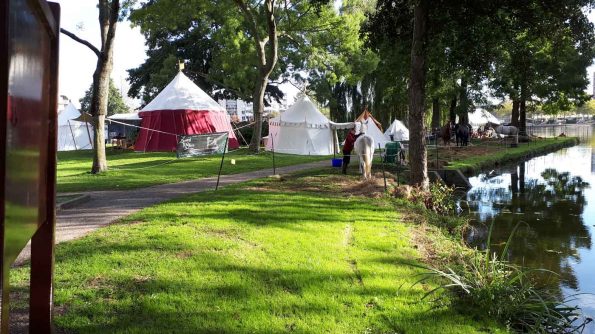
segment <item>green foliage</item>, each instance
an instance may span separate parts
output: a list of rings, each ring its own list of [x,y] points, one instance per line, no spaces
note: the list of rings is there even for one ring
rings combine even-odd
[[[442,282],[439,287],[429,291],[426,296],[434,294],[443,290],[455,306],[467,314],[472,314],[480,318],[495,319],[515,331],[537,333],[571,333],[580,332],[586,320],[582,321],[578,318],[580,314],[578,307],[567,306],[558,296],[547,289],[536,284],[530,276],[546,270],[530,270],[507,262],[508,249],[518,225],[514,228],[501,254],[497,255],[491,249],[492,224],[486,241],[487,249],[482,252],[477,252],[460,266],[456,267],[446,267],[445,269],[425,268],[429,270],[419,282],[424,282],[430,279],[438,278]]]
[[[585,103],[573,109],[571,112],[572,113],[578,114],[595,115],[595,100],[591,99]]]
[[[108,99],[107,116],[115,114],[126,113],[130,112],[130,108],[126,105],[120,92],[116,87],[112,79],[110,77],[109,86]],[[89,113],[91,103],[93,86],[91,85],[84,95],[80,100],[81,108],[81,112]]]
[[[482,104],[486,102],[485,85],[489,85],[492,95],[516,100],[521,99],[541,104],[551,113],[567,110],[575,105],[581,105],[587,97],[583,92],[588,82],[585,69],[590,65],[595,54],[595,35],[593,27],[586,15],[586,9],[593,7],[593,1],[578,0],[565,2],[547,1],[512,2],[476,1],[442,1],[432,1],[428,21],[428,47],[426,57],[428,105],[430,100],[439,99],[443,111],[456,98],[458,116],[465,116],[473,104]],[[363,30],[369,45],[380,57],[379,63],[369,82],[362,81],[360,86],[363,96],[362,104],[369,104],[376,117],[381,119],[402,118],[407,108],[407,87],[413,16],[413,2],[406,0],[379,0],[376,4],[376,11],[370,13]]]
[[[252,100],[258,76],[258,56],[251,25],[233,0],[213,2],[204,0],[194,0],[181,4],[174,0],[159,0],[145,3],[131,14],[131,21],[140,27],[146,38],[149,49],[147,61],[138,68],[129,71],[131,84],[130,96],[141,97],[146,102],[167,83],[161,79],[164,74],[171,75],[177,71],[176,60],[184,60],[186,64],[185,73],[204,89],[210,91],[221,89],[216,95],[223,97],[237,97],[247,101]],[[283,96],[277,86],[281,82],[289,80],[303,82],[305,72],[313,78],[318,75],[332,74],[333,81],[352,80],[351,74],[363,71],[374,64],[374,56],[360,53],[362,42],[358,37],[359,27],[364,18],[362,12],[353,9],[357,4],[356,0],[344,1],[340,12],[336,11],[332,3],[313,3],[306,0],[299,0],[290,4],[276,1],[275,19],[278,33],[278,64],[271,75],[266,94],[270,99],[278,99]],[[261,34],[266,35],[264,15],[261,4],[247,1],[251,12],[260,23],[258,27]]]
[[[423,204],[425,208],[435,213],[442,215],[447,215],[454,214],[455,206],[454,193],[455,189],[440,183],[435,182],[430,184],[429,190],[427,191],[417,188],[412,191],[410,199],[414,202]]]

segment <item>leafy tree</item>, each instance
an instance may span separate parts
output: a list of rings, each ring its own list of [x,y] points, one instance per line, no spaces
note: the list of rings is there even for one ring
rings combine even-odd
[[[147,96],[153,94],[153,89],[145,86],[143,91],[142,84],[157,81],[152,73],[163,73],[176,70],[164,60],[171,62],[174,57],[188,59],[190,72],[202,87],[214,89],[224,89],[224,93],[253,101],[255,124],[250,146],[252,150],[259,151],[265,95],[279,96],[281,92],[272,85],[270,79],[278,83],[292,79],[303,80],[301,69],[318,67],[321,71],[339,64],[340,60],[332,55],[332,50],[351,46],[343,36],[357,35],[359,26],[349,26],[350,21],[343,19],[330,3],[321,2],[276,0],[253,1],[249,0],[226,0],[214,2],[199,0],[181,2],[172,0],[156,0],[145,3],[131,14],[131,21],[140,26],[147,39],[150,52],[148,61],[137,69],[131,71],[132,95],[141,94]]]
[[[526,127],[526,112],[528,103],[532,101],[542,105],[542,109],[547,112],[568,111],[574,104],[581,104],[589,98],[583,91],[588,84],[586,69],[595,57],[595,35],[594,30],[585,13],[585,8],[593,6],[593,1],[578,0],[562,2],[550,1],[532,1],[526,6],[520,8],[514,13],[502,13],[500,23],[505,29],[498,49],[499,55],[495,67],[494,79],[490,84],[497,94],[512,100],[512,124],[518,126],[523,133]]]
[[[595,100],[591,99],[582,105],[575,107],[572,111],[573,113],[578,114],[595,115]]]
[[[122,96],[119,91],[116,87],[112,79],[110,77],[109,84],[109,88],[107,108],[107,116],[110,116],[114,114],[127,113],[131,111],[124,101]],[[92,84],[85,93],[84,97],[80,99],[81,108],[81,112],[89,113],[91,109],[91,103],[93,91],[93,87]]]
[[[450,106],[450,119],[458,113],[461,123],[467,123],[467,114],[474,102],[484,102],[482,89],[488,81],[504,95],[512,97],[519,114],[524,114],[529,96],[543,96],[542,101],[559,101],[561,97],[577,100],[581,98],[579,92],[584,82],[582,73],[593,57],[591,38],[593,31],[582,9],[592,3],[588,0],[577,0],[564,3],[552,0],[519,2],[510,0],[492,1],[462,1],[446,0],[432,1],[431,7],[423,0],[379,0],[365,30],[370,37],[370,44],[380,57],[380,65],[376,72],[390,72],[395,79],[387,85],[402,94],[405,86],[409,91],[409,126],[411,131],[410,156],[413,183],[425,186],[428,178],[424,177],[425,153],[423,149],[425,113],[430,100],[435,108],[434,125],[438,123],[441,106]],[[409,82],[402,72],[403,68],[410,69]],[[397,63],[397,66],[382,66],[389,60]],[[421,34],[415,35],[416,27]]]
[[[87,47],[96,54],[97,58],[96,68],[93,75],[93,90],[91,96],[90,113],[93,117],[94,136],[93,155],[93,161],[91,173],[95,174],[104,172],[108,169],[105,151],[105,135],[104,130],[105,122],[108,106],[109,84],[109,80],[113,65],[113,46],[117,23],[120,17],[121,9],[127,10],[128,6],[128,2],[122,6],[119,0],[98,0],[99,21],[101,38],[101,44],[99,48],[95,47],[93,44],[62,28],[61,32],[78,42]]]

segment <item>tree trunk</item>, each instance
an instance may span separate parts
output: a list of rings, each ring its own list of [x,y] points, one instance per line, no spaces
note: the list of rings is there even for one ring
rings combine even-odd
[[[109,90],[109,79],[112,67],[111,55],[106,55],[102,54],[98,59],[98,63],[93,78],[93,89],[91,103],[91,114],[93,117],[94,135],[93,156],[93,163],[91,173],[95,174],[104,172],[108,170],[105,148],[105,118],[107,114],[107,109]]]
[[[435,98],[432,101],[432,121],[431,125],[432,129],[440,128],[441,126],[441,116],[440,103],[439,99]]]
[[[458,97],[454,96],[451,101],[449,113],[449,119],[452,124],[454,124],[456,121],[456,114],[457,102],[457,98]]]
[[[519,125],[519,110],[520,102],[518,99],[514,99],[513,102],[512,106],[511,121],[511,125],[514,126],[518,127]]]
[[[257,153],[260,151],[260,143],[262,136],[262,116],[264,112],[264,96],[269,77],[273,70],[278,60],[278,35],[275,17],[275,0],[265,0],[263,5],[264,7],[264,14],[266,21],[266,27],[267,37],[262,37],[260,31],[259,22],[254,16],[252,10],[249,8],[247,3],[242,0],[234,0],[240,9],[249,23],[253,36],[257,52],[258,62],[259,79],[256,84],[253,99],[254,129],[249,148],[250,151]]]
[[[415,185],[427,190],[429,186],[427,171],[427,154],[425,142],[425,131],[424,127],[425,111],[424,103],[425,99],[425,88],[426,80],[425,76],[426,68],[425,60],[426,56],[426,32],[428,16],[427,12],[428,0],[420,0],[416,6],[414,12],[414,23],[413,38],[411,52],[411,59],[409,97],[409,116],[410,138],[409,149],[410,171],[410,182]]]
[[[468,96],[466,79],[462,77],[461,81],[460,98],[459,97],[460,102],[457,114],[458,114],[459,118],[459,124],[467,125],[469,122],[468,114],[469,110],[470,102]]]
[[[254,93],[253,100],[254,130],[252,136],[249,146],[250,150],[258,153],[260,150],[260,143],[262,136],[262,128],[264,108],[264,96],[266,88],[268,81],[268,76],[259,79]]]
[[[519,134],[524,136],[525,134],[526,136],[526,102],[525,100],[521,100],[519,106]]]
[[[109,92],[109,80],[113,65],[113,42],[115,37],[116,27],[120,12],[120,0],[98,0],[99,18],[101,41],[101,48],[99,49],[89,42],[62,28],[59,30],[64,34],[81,44],[86,46],[94,52],[98,58],[96,67],[93,77],[93,86],[90,109],[90,113],[93,117],[94,134],[93,157],[93,161],[91,173],[95,174],[103,172],[108,170],[105,149],[105,133],[104,129],[107,112]]]
[[[98,56],[97,65],[93,77],[93,91],[91,101],[91,115],[93,116],[94,130],[93,162],[92,166],[91,173],[95,174],[104,172],[108,170],[105,148],[105,133],[104,129],[107,112],[109,92],[109,82],[113,64],[113,45],[120,8],[119,0],[99,0],[99,18],[101,38],[101,50]]]
[[[519,130],[519,134],[524,135],[522,136],[526,135],[526,100],[527,98],[526,93],[526,89],[524,85],[522,85],[521,88],[521,93],[520,95],[521,97],[519,105],[519,122],[518,126]]]

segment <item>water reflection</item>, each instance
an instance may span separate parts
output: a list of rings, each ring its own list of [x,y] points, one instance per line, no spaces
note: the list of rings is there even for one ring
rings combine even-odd
[[[491,246],[495,249],[501,249],[508,238],[512,229],[521,221],[521,225],[509,249],[508,256],[511,261],[533,268],[545,268],[560,274],[559,278],[549,277],[558,285],[560,293],[567,296],[582,293],[576,301],[591,318],[595,315],[595,255],[592,238],[595,229],[595,138],[592,137],[581,145],[529,160],[516,166],[511,166],[470,178],[473,187],[465,196],[476,228],[468,235],[468,241],[473,245],[485,249],[488,226],[494,221],[494,228]],[[595,327],[592,323],[584,333],[595,333]]]
[[[480,222],[495,222],[492,237],[494,249],[499,249],[508,238],[511,231],[518,222],[522,223],[511,244],[508,255],[511,261],[535,268],[545,268],[559,273],[562,284],[573,289],[577,288],[577,279],[573,271],[571,263],[581,261],[576,248],[591,249],[591,237],[589,231],[585,225],[582,216],[586,202],[583,190],[589,186],[580,176],[573,176],[568,172],[560,172],[551,168],[546,169],[536,178],[527,179],[524,163],[515,167],[513,171],[489,178],[484,177],[482,183],[490,185],[485,187],[475,187],[469,192],[467,197],[471,211],[480,213],[479,218]],[[487,227],[483,223],[478,227],[485,232],[474,234],[469,240],[472,245],[485,249],[485,238]]]

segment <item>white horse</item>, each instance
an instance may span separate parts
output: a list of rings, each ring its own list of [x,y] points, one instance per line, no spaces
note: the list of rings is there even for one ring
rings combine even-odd
[[[358,155],[359,161],[359,165],[360,171],[366,180],[372,178],[371,170],[372,166],[372,162],[375,149],[374,139],[370,136],[366,134],[367,128],[367,123],[361,123],[361,128],[358,132],[358,125],[356,122],[356,134],[361,133],[361,135],[357,138],[355,142],[353,151]]]
[[[517,127],[513,126],[506,126],[487,122],[486,126],[489,127],[493,128],[497,135],[514,136],[515,140],[515,143],[518,144],[518,140],[519,130]]]

